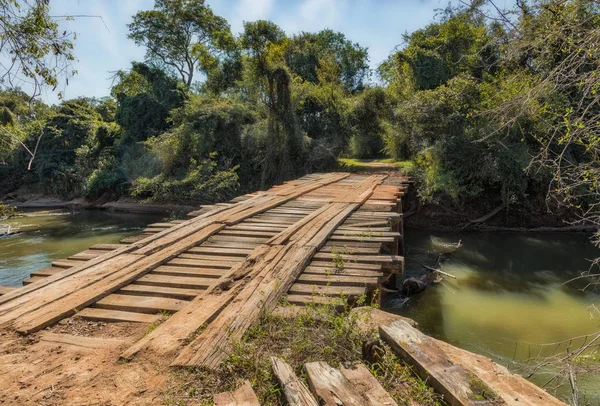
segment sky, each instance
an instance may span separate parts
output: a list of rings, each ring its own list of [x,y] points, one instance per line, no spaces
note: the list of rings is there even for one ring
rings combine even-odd
[[[348,39],[368,48],[371,68],[375,69],[402,41],[402,33],[412,32],[434,21],[436,10],[447,6],[449,0],[206,0],[216,14],[227,19],[235,35],[243,30],[243,21],[253,21],[259,19],[269,19],[276,23],[290,36],[303,31],[314,32],[327,28],[344,33]],[[144,61],[145,50],[127,38],[127,25],[137,11],[153,8],[154,0],[50,0],[51,16],[73,15],[95,16],[99,17],[78,17],[73,21],[60,20],[61,28],[76,32],[75,53],[77,60],[73,67],[79,72],[69,80],[69,85],[52,92],[48,89],[41,97],[47,103],[58,102],[56,91],[62,90],[66,99],[82,96],[101,97],[109,95],[115,70],[129,69],[131,61]]]

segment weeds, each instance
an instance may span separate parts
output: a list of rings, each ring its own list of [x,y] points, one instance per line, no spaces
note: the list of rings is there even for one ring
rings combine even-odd
[[[262,314],[259,320],[246,333],[242,340],[234,344],[230,355],[217,370],[210,371],[204,368],[180,368],[174,375],[164,398],[167,405],[210,404],[213,394],[236,389],[245,378],[249,380],[262,405],[282,406],[286,403],[277,381],[271,371],[270,356],[278,356],[290,364],[300,378],[306,380],[303,365],[308,362],[325,361],[334,367],[361,360],[363,343],[373,338],[374,334],[358,327],[359,317],[367,317],[351,311],[350,306],[341,304],[346,298],[340,297],[327,304],[310,305],[295,312],[295,317],[287,317],[276,314]],[[397,400],[399,405],[410,404],[435,405],[442,404],[439,397],[421,380],[413,374],[412,370],[392,353],[391,349],[386,348],[385,355],[375,364],[365,363],[390,394]],[[367,304],[368,296],[363,296],[355,303],[361,305]],[[279,305],[284,309],[294,307],[284,300]]]

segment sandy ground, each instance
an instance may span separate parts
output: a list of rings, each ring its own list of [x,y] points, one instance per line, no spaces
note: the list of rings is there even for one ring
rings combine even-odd
[[[25,337],[6,331],[0,333],[0,405],[158,405],[163,403],[162,389],[169,375],[168,366],[146,360],[124,363],[117,360],[121,350],[144,334],[146,326],[126,323],[102,323],[68,319],[44,331]]]

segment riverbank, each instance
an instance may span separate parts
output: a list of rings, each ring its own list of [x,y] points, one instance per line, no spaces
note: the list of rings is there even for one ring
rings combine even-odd
[[[4,203],[8,205],[14,206],[19,210],[50,209],[58,209],[62,208],[73,209],[104,210],[120,212],[157,214],[174,212],[184,214],[197,209],[197,206],[186,205],[182,205],[174,203],[166,203],[162,204],[141,202],[132,198],[124,198],[114,201],[99,201],[91,202],[81,198],[70,200],[65,200],[55,197],[40,195],[31,195],[20,199],[5,199]]]

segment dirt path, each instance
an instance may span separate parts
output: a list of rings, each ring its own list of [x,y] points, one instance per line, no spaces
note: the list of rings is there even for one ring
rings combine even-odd
[[[22,337],[14,333],[2,332],[2,343],[0,347],[0,404],[15,405],[151,405],[163,404],[162,388],[169,374],[167,365],[161,365],[159,360],[127,363],[118,362],[119,349],[129,345],[145,333],[146,326],[126,323],[112,324],[85,321],[73,318],[51,328],[27,337]]]

